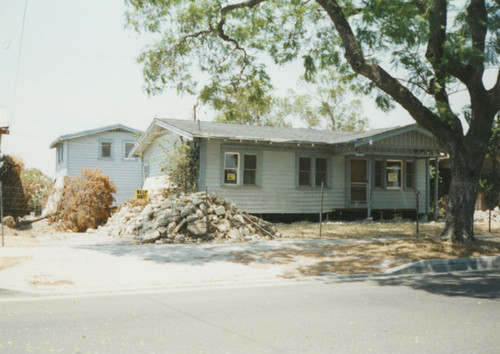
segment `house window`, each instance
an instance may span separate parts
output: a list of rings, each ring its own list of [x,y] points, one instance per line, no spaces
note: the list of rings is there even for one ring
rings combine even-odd
[[[102,141],[100,145],[100,157],[103,158],[111,158],[111,151],[112,143],[110,142]]]
[[[319,187],[323,184],[324,187],[328,186],[327,185],[327,159],[325,158],[316,158],[315,161],[315,185]]]
[[[414,178],[415,174],[414,161],[406,161],[405,164],[405,187],[408,188],[414,188],[415,186]]]
[[[131,152],[135,144],[132,142],[125,142],[124,145],[124,159],[132,159],[135,157],[131,156],[130,157],[130,152]]]
[[[224,184],[232,184],[237,185],[238,183],[239,157],[239,153],[226,152],[224,158]]]
[[[57,146],[57,161],[58,163],[62,163],[64,160],[64,144],[61,144]]]
[[[245,154],[244,156],[243,179],[243,184],[246,185],[256,185],[257,171],[257,155],[251,154]]]
[[[377,160],[375,161],[374,172],[374,186],[377,188],[383,188],[384,186],[384,164],[383,160]]]
[[[401,180],[402,174],[402,161],[392,160],[388,160],[386,163],[386,184],[387,188],[396,189],[400,189],[402,186]]]
[[[353,204],[365,204],[367,200],[367,160],[363,159],[352,158],[350,161],[350,202]]]
[[[313,185],[316,187],[320,187],[322,183],[326,188],[328,179],[328,167],[327,158],[325,157],[311,158],[313,157],[299,157],[299,162],[298,181],[300,187],[310,187]]]
[[[300,157],[299,160],[299,186],[305,186],[310,187],[311,185],[311,158],[309,157]]]

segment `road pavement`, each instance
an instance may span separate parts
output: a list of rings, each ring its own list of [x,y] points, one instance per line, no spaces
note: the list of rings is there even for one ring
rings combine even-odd
[[[346,279],[327,280],[283,285],[216,288],[149,293],[119,294],[105,296],[25,297],[14,294],[0,299],[0,351],[7,353],[43,352],[148,353],[381,353],[500,353],[500,270],[428,275],[398,276],[367,280]]]

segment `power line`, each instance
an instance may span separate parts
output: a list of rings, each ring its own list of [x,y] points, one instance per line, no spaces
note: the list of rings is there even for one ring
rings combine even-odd
[[[28,0],[25,0],[25,4],[24,9],[22,23],[20,38],[19,48],[18,52],[17,65],[15,78],[14,89],[14,94],[12,106],[12,113],[10,116],[10,120],[9,125],[12,125],[15,115],[14,116],[15,107],[17,92],[18,81],[20,69],[21,58],[23,42],[24,34],[25,22],[28,4]]]

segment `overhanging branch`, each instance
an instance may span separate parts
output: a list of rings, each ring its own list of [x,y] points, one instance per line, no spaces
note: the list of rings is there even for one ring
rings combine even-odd
[[[230,37],[225,33],[224,28],[226,17],[226,15],[232,11],[239,9],[246,8],[252,8],[268,0],[252,0],[229,5],[227,5],[221,8],[221,18],[217,25],[217,33],[218,37],[227,42],[231,43],[235,46],[235,50],[241,51],[243,54],[243,63],[241,73],[243,73],[247,63],[248,56],[246,51],[235,39]]]
[[[417,123],[428,129],[444,143],[450,143],[456,139],[456,134],[458,129],[461,136],[463,135],[462,128],[460,123],[454,125],[454,129],[450,130],[448,125],[440,120],[426,107],[404,86],[376,63],[367,62],[358,44],[357,39],[337,2],[333,0],[316,0],[317,3],[325,10],[335,26],[340,36],[344,46],[346,59],[354,71],[366,77],[376,84],[379,88],[388,94],[398,102],[401,106],[407,110]]]

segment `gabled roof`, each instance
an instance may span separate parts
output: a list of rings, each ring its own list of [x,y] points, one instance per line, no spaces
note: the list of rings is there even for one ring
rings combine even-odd
[[[198,121],[171,119],[163,119],[155,118],[148,128],[138,140],[131,153],[136,155],[143,153],[154,140],[155,134],[164,129],[172,132],[188,140],[196,138],[262,142],[302,144],[331,145],[355,144],[356,147],[410,131],[417,131],[425,135],[433,137],[431,133],[424,129],[415,125],[377,129],[364,132],[341,132],[300,128],[289,128],[232,124]]]
[[[138,134],[142,133],[140,130],[134,129],[124,125],[120,124],[114,124],[116,125],[111,125],[95,129],[87,130],[61,136],[59,137],[51,143],[50,148],[54,148],[59,144],[64,141],[87,136],[106,132],[111,131],[123,131]]]

